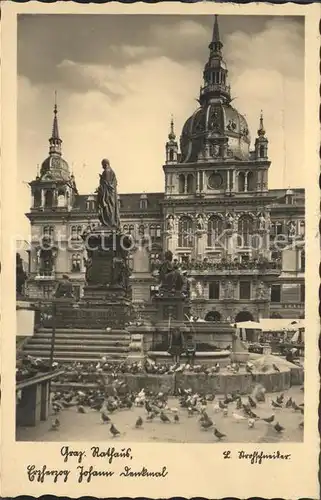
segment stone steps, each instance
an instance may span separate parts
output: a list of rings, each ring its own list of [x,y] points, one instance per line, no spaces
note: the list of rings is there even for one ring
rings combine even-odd
[[[103,353],[124,352],[129,352],[129,346],[105,345],[92,345],[84,344],[80,345],[76,343],[72,344],[64,344],[66,343],[58,344],[55,343],[55,352],[65,351],[67,348],[71,352],[75,352],[86,351],[87,353],[92,352],[98,352],[101,356]],[[37,350],[46,351],[50,350],[50,343],[43,344],[38,341],[37,343],[28,343],[26,349],[30,349],[32,346],[32,349]]]
[[[71,351],[63,350],[57,351],[55,350],[54,360],[57,361],[63,359],[69,362],[76,361],[80,361],[80,359],[84,362],[92,361],[96,362],[100,360],[103,355],[109,360],[118,359],[125,360],[127,357],[127,352],[105,352],[101,350],[97,352],[89,352],[84,350],[80,351]],[[24,353],[35,357],[39,357],[43,359],[49,359],[50,355],[50,350],[37,349],[29,348],[29,346],[25,346]]]
[[[64,345],[71,347],[75,345],[78,346],[90,346],[99,348],[104,347],[112,346],[121,347],[128,347],[129,343],[129,340],[109,340],[98,339],[74,338],[70,339],[70,337],[66,338],[56,337],[55,340],[55,346]],[[34,345],[32,346],[41,345],[46,346],[51,345],[51,337],[43,337],[38,336],[28,339],[28,345]]]
[[[116,329],[109,332],[103,329],[77,329],[57,328],[55,337],[54,360],[61,363],[78,361],[82,363],[95,362],[99,361],[103,355],[108,361],[115,362],[120,362],[127,359],[130,349],[130,342],[131,336],[126,330]],[[43,359],[49,359],[50,355],[52,334],[52,330],[48,328],[41,328],[31,337],[27,341],[23,348],[24,353],[35,357],[39,357]]]

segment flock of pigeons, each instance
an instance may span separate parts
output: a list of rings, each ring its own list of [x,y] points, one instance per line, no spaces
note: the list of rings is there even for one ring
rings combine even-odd
[[[228,437],[217,428],[212,418],[215,413],[221,412],[224,418],[230,414],[235,422],[247,422],[248,428],[254,428],[257,421],[261,420],[272,426],[276,433],[282,433],[285,429],[275,417],[276,410],[287,408],[304,415],[304,404],[298,404],[290,397],[285,401],[284,393],[271,400],[271,415],[266,418],[260,417],[260,404],[266,403],[265,389],[258,385],[253,392],[252,396],[242,397],[237,393],[229,394],[219,399],[213,394],[202,395],[193,393],[192,389],[179,389],[177,394],[178,408],[170,407],[167,393],[160,392],[156,394],[144,389],[137,393],[130,392],[125,382],[116,380],[107,394],[104,390],[97,390],[58,392],[54,393],[52,400],[52,406],[55,416],[51,424],[51,430],[59,431],[60,425],[59,415],[62,410],[72,407],[76,407],[78,413],[84,414],[90,411],[99,411],[101,423],[110,425],[109,430],[112,437],[118,437],[122,432],[115,426],[114,417],[118,411],[125,409],[129,410],[135,407],[142,408],[142,413],[138,417],[134,425],[135,429],[142,428],[144,424],[156,420],[164,424],[173,423],[177,425],[180,421],[180,412],[187,412],[187,417],[198,417],[199,428],[205,431],[212,430],[216,439],[221,440]],[[303,430],[303,421],[298,425]]]

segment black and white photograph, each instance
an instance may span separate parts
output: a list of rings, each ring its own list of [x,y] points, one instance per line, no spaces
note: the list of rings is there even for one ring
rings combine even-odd
[[[18,131],[17,214],[19,235],[16,256],[17,330],[16,385],[16,440],[28,441],[107,440],[186,443],[247,442],[251,443],[302,442],[304,433],[305,271],[305,233],[304,102],[304,16],[122,16],[26,15],[18,17]]]

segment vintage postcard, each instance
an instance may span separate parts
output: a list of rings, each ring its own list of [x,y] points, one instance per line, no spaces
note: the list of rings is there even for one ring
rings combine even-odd
[[[70,3],[2,4],[2,188],[1,279],[2,435],[1,458],[2,496],[35,495],[118,497],[280,497],[285,498],[318,497],[318,356],[319,177],[319,6],[195,4],[79,5]]]

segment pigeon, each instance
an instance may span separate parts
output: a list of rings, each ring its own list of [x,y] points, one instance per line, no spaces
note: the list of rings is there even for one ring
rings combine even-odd
[[[286,403],[285,406],[287,408],[291,408],[292,406],[292,398],[290,397]]]
[[[292,407],[295,411],[299,411],[303,414],[304,413],[304,409],[301,407],[297,405],[295,401],[292,402]]]
[[[242,408],[242,402],[241,398],[238,398],[236,401],[236,408],[237,410],[241,410]]]
[[[248,426],[249,428],[253,428],[255,424],[255,420],[252,418],[251,417],[248,421]]]
[[[179,422],[179,416],[180,415],[176,414],[174,416],[174,422],[177,423]]]
[[[103,411],[101,414],[101,417],[102,423],[106,423],[110,422],[110,419],[108,415]]]
[[[242,421],[246,420],[246,417],[243,416],[235,412],[233,412],[232,415],[235,420],[239,422]]]
[[[274,429],[279,433],[283,431],[284,430],[286,429],[283,427],[277,422],[274,426]]]
[[[201,427],[206,430],[213,426],[213,421],[210,419],[206,420],[201,422]]]
[[[276,364],[274,362],[272,365],[274,370],[277,372],[280,372],[280,370]]]
[[[139,416],[137,420],[136,421],[135,427],[137,428],[141,428],[143,424],[143,419]]]
[[[218,403],[220,408],[221,409],[225,409],[227,407],[220,399]]]
[[[111,423],[110,431],[114,438],[115,437],[118,435],[120,435],[120,431],[115,427],[113,423]]]
[[[248,396],[248,400],[250,405],[252,408],[256,408],[257,406],[255,402],[251,397],[252,396]]]
[[[219,440],[224,439],[222,438],[226,437],[226,435],[222,433],[216,428],[214,428],[214,434],[217,438]]]
[[[58,418],[55,418],[52,422],[51,426],[51,430],[58,430],[60,426],[60,422]]]
[[[279,404],[283,404],[284,398],[284,394],[282,393],[281,395],[276,398],[276,402]]]
[[[274,421],[275,415],[271,415],[270,417],[266,418],[262,418],[262,420],[268,423],[272,423]]]
[[[259,418],[258,415],[250,410],[247,412],[247,415],[252,419],[257,419]]]
[[[228,409],[226,408],[224,408],[223,412],[223,416],[226,417],[228,416]]]
[[[160,416],[161,421],[165,423],[170,422],[170,420],[167,415],[166,415],[162,412],[161,411]]]
[[[86,413],[85,409],[81,404],[77,409],[78,413],[82,413],[82,414]]]
[[[146,418],[146,420],[151,421],[155,418],[155,414],[156,413],[152,412],[148,414]]]
[[[271,405],[276,408],[282,408],[282,405],[278,403],[273,400],[271,400]]]

